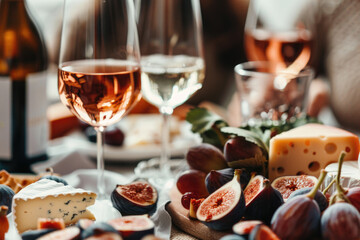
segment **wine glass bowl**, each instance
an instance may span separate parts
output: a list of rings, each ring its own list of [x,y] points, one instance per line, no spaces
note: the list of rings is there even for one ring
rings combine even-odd
[[[141,70],[142,94],[145,99],[158,108],[163,117],[161,145],[161,154],[159,159],[149,161],[145,165],[142,161],[135,170],[135,173],[141,173],[143,177],[147,171],[152,179],[156,178],[165,180],[173,177],[170,170],[171,161],[169,161],[170,156],[169,149],[169,119],[173,112],[174,108],[184,103],[196,92],[202,88],[202,84],[205,77],[205,66],[203,48],[201,13],[199,0],[135,0],[141,55]]]
[[[104,168],[104,160],[103,153],[104,145],[103,134],[106,127],[119,121],[136,103],[141,97],[140,53],[135,18],[135,10],[132,0],[65,0],[60,52],[58,75],[58,88],[60,99],[78,118],[94,127],[97,132],[97,140],[98,196],[99,200],[108,199],[105,195]]]
[[[309,63],[312,43],[312,30],[313,19],[305,14],[311,3],[310,1],[295,1],[273,0],[250,0],[245,26],[245,48],[247,57],[249,61],[267,61],[283,63],[291,63],[296,62],[305,66]]]

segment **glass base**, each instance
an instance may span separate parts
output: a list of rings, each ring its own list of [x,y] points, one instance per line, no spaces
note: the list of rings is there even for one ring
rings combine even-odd
[[[152,184],[156,187],[160,187],[162,188],[167,184],[173,184],[177,176],[182,172],[187,169],[187,165],[185,159],[173,159],[169,160],[166,166],[164,166],[161,170],[160,165],[160,158],[154,158],[149,160],[140,162],[134,170],[136,178],[146,178]]]

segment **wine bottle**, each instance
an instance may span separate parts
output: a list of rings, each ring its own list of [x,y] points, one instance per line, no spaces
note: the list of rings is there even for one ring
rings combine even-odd
[[[30,172],[30,165],[37,161],[46,159],[46,146],[48,138],[48,124],[46,116],[47,101],[46,94],[47,64],[48,64],[47,53],[43,38],[30,13],[26,4],[25,0],[0,0],[0,97],[0,169],[4,169],[10,172]]]

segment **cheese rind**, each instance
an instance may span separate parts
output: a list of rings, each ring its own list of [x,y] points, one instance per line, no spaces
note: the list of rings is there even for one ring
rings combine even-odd
[[[86,209],[89,206],[95,204],[96,194],[90,191],[86,191],[82,189],[78,189],[68,185],[67,186],[48,179],[42,179],[26,187],[13,197],[13,209],[14,221],[19,233],[21,233],[27,230],[37,228],[37,222],[39,218],[63,218],[66,225],[74,224],[81,218],[95,219],[92,213]]]
[[[325,169],[325,167],[331,163],[338,161],[339,156],[342,151],[346,152],[345,160],[357,160],[359,155],[359,139],[356,135],[344,130],[334,127],[318,124],[306,124],[275,136],[270,140],[269,155],[269,177],[271,181],[278,177],[289,175],[307,174],[318,177],[321,169]]]

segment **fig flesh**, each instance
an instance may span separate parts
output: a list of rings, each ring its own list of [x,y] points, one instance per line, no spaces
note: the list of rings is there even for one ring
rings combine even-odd
[[[312,187],[318,182],[317,178],[313,176],[304,175],[301,175],[297,176],[285,176],[276,178],[272,183],[272,187],[280,192],[285,202],[288,199],[292,192],[293,192],[299,189],[307,187]]]
[[[130,216],[127,216],[111,220],[108,223],[113,227],[120,233],[124,240],[135,240],[140,239],[145,236],[147,235],[154,234],[154,227],[155,225],[153,221],[146,215],[134,215]]]
[[[202,199],[191,199],[190,201],[189,214],[189,218],[196,219],[197,219],[196,213],[200,205],[204,200],[204,198],[200,198]]]
[[[156,189],[149,183],[140,179],[139,181],[135,181],[129,184],[123,185],[117,185],[111,194],[111,198],[112,204],[116,209],[120,211],[121,214],[125,216],[127,215],[144,214],[152,212],[156,208],[156,204],[158,199],[158,194]]]
[[[187,153],[186,154],[186,158],[187,162],[191,169],[194,169],[199,170],[206,173],[210,172],[212,170],[217,170],[226,168],[228,166],[225,160],[223,153],[216,147],[210,144],[206,143],[202,143],[202,144],[196,146],[190,147]]]
[[[280,238],[267,226],[263,224],[262,224],[255,226],[253,230],[251,232],[249,236],[249,240],[280,240]]]
[[[325,178],[327,173],[322,169],[319,180],[314,187],[311,192],[305,195],[300,195],[290,199],[278,208],[274,214],[271,221],[271,227],[273,231],[280,239],[285,240],[293,240],[312,239],[318,237],[320,234],[320,218],[321,214],[320,209],[317,203],[313,199],[317,191]]]
[[[320,191],[318,190],[315,195],[314,199],[317,203],[319,206],[321,212],[323,212],[328,206],[329,205],[327,197]],[[308,193],[313,189],[309,187],[305,187],[307,188],[302,188],[295,191],[291,193],[288,199],[288,200],[296,196],[300,195],[304,195]]]
[[[234,169],[232,168],[224,168],[226,169],[216,170],[211,170],[207,175],[205,179],[205,181],[206,187],[209,193],[212,193],[228,182],[232,180],[234,175]],[[248,183],[250,178],[248,173],[244,170],[243,169],[240,179],[240,181],[242,189],[246,189],[245,188]]]
[[[247,220],[245,221],[241,221],[235,224],[232,228],[233,232],[239,235],[243,236],[247,238],[251,232],[254,228],[254,227],[258,225],[263,224],[263,222],[259,220]]]
[[[346,194],[347,197],[351,204],[360,212],[360,187],[352,187],[354,188],[350,188]]]
[[[321,218],[321,227],[322,235],[324,240],[339,240],[343,239],[350,240],[356,240],[360,239],[360,215],[356,208],[350,204],[345,202],[341,203],[336,203],[327,208],[324,212]]]
[[[224,230],[231,229],[232,225],[239,221],[242,218],[245,211],[245,201],[243,192],[241,188],[240,181],[241,170],[236,169],[234,174],[234,178],[229,182],[213,193],[204,200],[200,205],[196,213],[196,218],[202,222],[210,228],[216,230]]]
[[[107,236],[109,233],[112,234],[119,235],[118,231],[113,227],[109,224],[105,222],[95,222],[95,223],[91,225],[81,232],[81,237],[82,239],[86,239],[92,237],[102,237],[106,234]],[[108,238],[104,238],[102,239],[106,239]]]
[[[274,213],[284,202],[282,196],[279,191],[271,187],[270,181],[261,175],[257,175],[251,179],[244,191],[245,200],[246,206],[245,214],[245,218],[249,220],[260,220],[269,225],[272,217]]]

